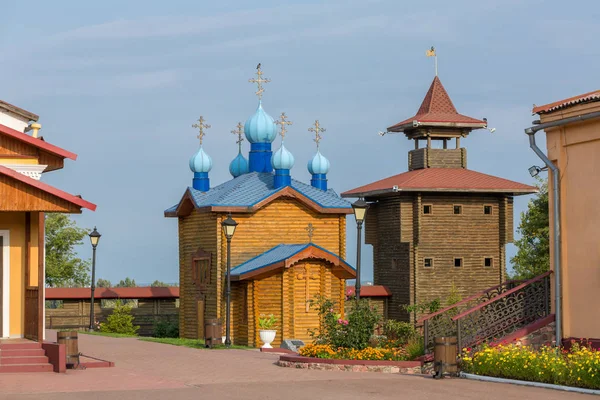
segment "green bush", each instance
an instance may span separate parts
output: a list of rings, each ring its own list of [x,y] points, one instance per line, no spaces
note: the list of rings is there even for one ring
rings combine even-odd
[[[350,300],[350,310],[346,319],[342,319],[340,314],[336,314],[334,310],[336,306],[332,300],[325,298],[321,296],[311,301],[311,305],[318,310],[320,321],[320,330],[310,330],[309,332],[314,341],[318,344],[326,344],[336,348],[340,347],[361,350],[369,346],[369,342],[376,324],[382,319],[368,299],[355,300],[357,299]]]
[[[178,323],[168,320],[160,320],[154,323],[153,336],[157,338],[179,338],[179,327]]]
[[[102,332],[123,334],[132,335],[136,335],[140,327],[133,325],[133,315],[131,315],[131,307],[122,304],[121,300],[117,300],[113,312],[107,318],[106,322],[100,324],[100,331]]]
[[[408,360],[413,360],[425,354],[424,347],[424,341],[423,337],[418,336],[414,336],[408,340],[407,345],[406,343],[405,349],[408,355]]]
[[[406,322],[394,320],[386,320],[383,326],[383,332],[388,341],[397,344],[404,344],[408,343],[410,339],[417,337],[417,332],[413,324]]]

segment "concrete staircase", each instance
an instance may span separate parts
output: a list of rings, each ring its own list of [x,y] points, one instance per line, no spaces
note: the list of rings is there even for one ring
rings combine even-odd
[[[35,372],[53,372],[53,366],[49,362],[44,350],[40,343],[24,340],[2,340],[0,343],[0,373]]]

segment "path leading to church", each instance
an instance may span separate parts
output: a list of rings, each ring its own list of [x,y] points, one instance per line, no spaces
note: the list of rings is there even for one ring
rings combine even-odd
[[[170,400],[185,399],[284,399],[288,400],[303,399],[317,400],[336,399],[391,399],[395,400],[441,398],[448,400],[459,399],[545,399],[582,399],[584,395],[510,385],[485,383],[454,379],[435,381],[429,378],[388,374],[301,370],[274,366],[277,356],[256,351],[235,350],[209,351],[145,342],[134,339],[109,338],[98,336],[80,335],[80,351],[85,354],[95,356],[116,362],[116,367],[78,371],[69,371],[65,374],[44,373],[30,374],[0,374],[0,399],[61,399],[85,396],[86,400],[104,399],[166,399]]]

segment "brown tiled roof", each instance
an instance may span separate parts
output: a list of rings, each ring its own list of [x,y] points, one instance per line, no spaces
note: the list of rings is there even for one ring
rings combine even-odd
[[[434,126],[445,125],[459,127],[481,128],[487,125],[485,121],[469,117],[458,113],[449,96],[438,77],[436,75],[416,115],[398,123],[388,128],[388,131],[395,132],[401,132],[408,128],[413,127],[415,122],[422,126]]]
[[[552,112],[569,107],[582,103],[597,101],[600,101],[600,89],[592,92],[587,93],[562,100],[548,104],[534,107],[532,113],[535,114],[543,114]]]
[[[129,299],[154,298],[179,298],[179,287],[136,287],[132,288],[95,288],[95,298],[106,299],[114,299],[118,298]],[[45,288],[45,299],[50,300],[77,299],[87,299],[91,297],[91,292],[90,288]]]
[[[342,197],[357,197],[374,196],[380,194],[391,193],[395,191],[453,192],[498,192],[520,194],[526,194],[538,192],[535,187],[474,171],[460,168],[426,168],[407,172],[397,175],[363,186],[341,193]]]
[[[366,285],[361,287],[360,293],[361,297],[390,297],[392,294],[390,290],[387,287],[379,285]],[[346,294],[350,296],[354,296],[355,292],[355,286],[346,286]]]

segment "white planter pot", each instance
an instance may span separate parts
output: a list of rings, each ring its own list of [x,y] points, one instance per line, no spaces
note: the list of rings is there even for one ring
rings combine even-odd
[[[260,339],[265,344],[261,347],[264,348],[272,348],[271,344],[274,340],[276,336],[276,330],[259,330]]]

